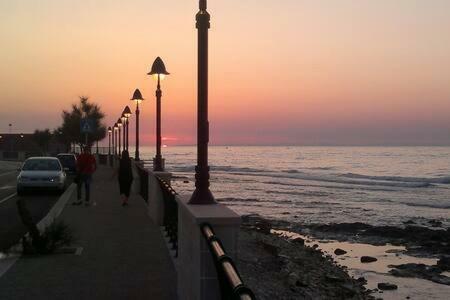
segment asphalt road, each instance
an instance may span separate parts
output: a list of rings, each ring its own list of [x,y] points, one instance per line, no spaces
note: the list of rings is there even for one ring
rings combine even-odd
[[[20,239],[27,231],[25,227],[22,223],[18,214],[16,202],[18,198],[16,194],[16,178],[18,174],[17,168],[20,164],[8,163],[0,163],[0,251],[8,248],[20,241]],[[48,212],[57,200],[60,195],[49,192],[40,191],[36,192],[28,193],[22,197],[24,198],[27,206],[35,222],[40,221]]]

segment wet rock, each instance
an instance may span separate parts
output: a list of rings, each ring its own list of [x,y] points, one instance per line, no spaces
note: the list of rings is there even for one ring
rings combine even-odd
[[[431,220],[427,222],[432,226],[430,227],[442,227],[442,222],[438,220]]]
[[[369,263],[377,261],[377,258],[369,256],[362,256],[360,259],[361,262],[364,263]]]
[[[263,233],[265,234],[269,234],[271,233],[272,225],[271,223],[265,220],[259,220],[255,225],[258,231]]]
[[[443,256],[438,260],[437,265],[437,266],[440,270],[445,271],[450,271],[450,256]]]
[[[337,255],[343,255],[347,253],[348,252],[342,249],[338,248],[336,250],[335,248],[334,254]]]
[[[314,249],[316,249],[320,246],[318,244],[314,244],[312,247]]]
[[[398,289],[398,286],[394,284],[388,283],[378,283],[378,285],[377,285],[380,290],[394,290]]]
[[[183,183],[189,183],[189,181],[188,180],[184,180]]]
[[[367,281],[364,277],[360,277],[356,279],[357,281],[358,282],[364,285],[365,283],[366,285]]]
[[[291,213],[289,212],[283,212],[282,215],[289,215]]]
[[[344,281],[342,277],[335,276],[333,275],[328,274],[326,275],[325,276],[326,280],[330,282],[340,282]]]
[[[292,242],[295,243],[302,245],[306,244],[305,243],[305,240],[303,238],[299,237],[292,239]]]

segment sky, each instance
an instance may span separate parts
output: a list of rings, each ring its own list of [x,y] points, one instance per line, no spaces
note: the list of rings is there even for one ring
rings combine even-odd
[[[450,1],[444,0],[270,0],[208,0],[208,7],[211,17],[209,67],[209,100],[210,144],[222,145],[450,145]],[[160,56],[171,74],[162,82],[162,132],[166,144],[196,144],[196,61],[197,41],[195,22],[198,0],[0,0],[0,132],[7,132],[10,122],[14,132],[30,132],[37,128],[54,128],[61,124],[61,111],[68,108],[81,96],[87,96],[101,106],[106,115],[105,124],[111,126],[127,104],[134,110],[133,102],[129,101],[135,88],[139,88],[145,99],[141,107],[141,144],[153,145],[155,137],[155,96],[156,82],[147,74],[155,57]],[[129,129],[134,132],[134,114]]]

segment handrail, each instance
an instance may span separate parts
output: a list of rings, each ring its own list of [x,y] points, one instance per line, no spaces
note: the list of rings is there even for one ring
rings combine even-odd
[[[203,223],[200,227],[201,231],[207,242],[210,251],[216,266],[222,299],[254,300],[256,298],[251,289],[246,286],[238,272],[231,257],[228,256],[225,251],[219,238],[215,234],[211,225],[207,223]]]
[[[159,182],[163,195],[163,205],[164,209],[163,220],[163,225],[169,238],[169,241],[172,245],[172,249],[175,250],[175,257],[179,256],[178,255],[178,204],[175,198],[177,194],[175,190],[171,187],[172,186],[159,176],[155,176]]]

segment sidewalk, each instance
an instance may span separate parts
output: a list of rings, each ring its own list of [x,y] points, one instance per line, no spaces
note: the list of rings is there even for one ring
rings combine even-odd
[[[84,247],[81,255],[65,254],[21,258],[0,279],[0,300],[12,299],[129,299],[176,299],[176,273],[159,229],[147,215],[147,209],[141,196],[132,195],[129,207],[122,207],[119,199],[117,179],[110,180],[112,172],[110,168],[101,166],[95,175],[91,193],[92,197],[91,202],[96,200],[96,206],[73,206],[69,203],[60,216],[75,232],[78,239],[74,246]]]

